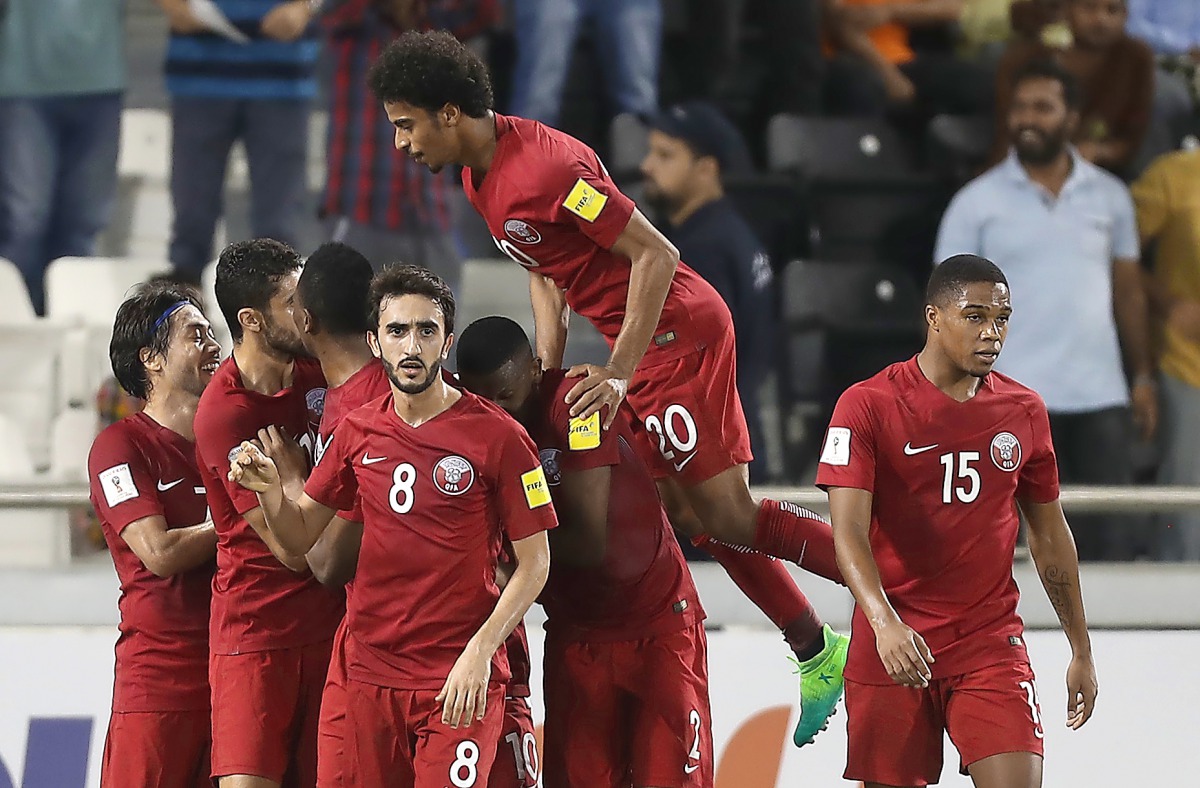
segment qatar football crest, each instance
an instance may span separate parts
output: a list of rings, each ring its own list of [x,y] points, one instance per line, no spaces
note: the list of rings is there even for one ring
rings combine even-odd
[[[1008,472],[1014,471],[1019,467],[1022,457],[1022,451],[1018,439],[1011,432],[1001,432],[994,437],[991,443],[990,452],[993,463],[1001,470]]]
[[[559,460],[561,454],[561,450],[554,448],[548,448],[539,451],[539,458],[549,486],[554,487],[558,486],[561,482],[561,470]]]
[[[461,495],[469,490],[475,479],[475,472],[470,462],[460,456],[452,455],[439,460],[434,469],[433,478],[436,487],[445,494],[453,496]]]

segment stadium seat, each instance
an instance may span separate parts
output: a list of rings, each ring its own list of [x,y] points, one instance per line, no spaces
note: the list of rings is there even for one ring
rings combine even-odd
[[[90,407],[65,409],[54,418],[50,439],[50,474],[57,481],[87,482],[87,457],[93,440],[97,432],[97,415],[95,409]]]
[[[531,333],[533,329],[533,317],[529,301],[528,274],[515,263],[507,258],[470,259],[464,262],[462,277],[462,295],[457,310],[456,325],[460,331],[476,319],[491,315],[502,315],[511,318]]]
[[[35,477],[35,464],[28,448],[28,443],[25,435],[16,423],[17,414],[10,414],[5,407],[0,414],[0,440],[6,449],[0,453],[0,482],[29,481]]]
[[[112,318],[120,304],[134,286],[158,274],[163,273],[170,267],[163,261],[122,258],[80,257],[63,257],[52,262],[46,271],[47,315],[58,321],[111,327]]]
[[[935,170],[944,176],[953,179],[956,184],[965,182],[979,172],[985,164],[991,147],[995,129],[993,120],[990,116],[938,115],[930,122],[927,133],[927,158]]]
[[[213,328],[214,333],[222,349],[221,354],[223,359],[232,353],[232,338],[227,324],[219,308],[215,294],[216,272],[217,261],[215,260],[204,267],[201,276],[200,293],[206,316]]]
[[[171,122],[169,114],[164,110],[130,108],[122,111],[118,171],[123,175],[134,176],[151,181],[166,182],[170,174]]]
[[[771,257],[774,269],[779,272],[792,260],[809,256],[810,248],[808,205],[803,191],[792,177],[776,174],[756,174],[724,178],[725,193],[743,218],[751,227]]]
[[[797,174],[807,181],[818,181],[828,179],[874,182],[890,179],[912,177],[917,171],[913,158],[897,132],[882,119],[866,118],[817,118],[788,115],[777,115],[769,121],[767,132],[768,163],[771,171]]]
[[[28,294],[28,290],[23,277],[15,265],[6,259],[0,258],[0,324],[26,324],[34,322],[37,318]]]
[[[640,178],[640,166],[648,150],[648,129],[640,118],[630,113],[622,113],[615,117],[610,126],[610,151],[608,159],[605,163],[613,179],[620,184]]]
[[[9,418],[22,437],[18,445],[14,443],[5,444],[5,452],[25,451],[32,457],[34,467],[45,467],[49,461],[49,442],[51,421],[61,400],[58,391],[58,376],[64,332],[62,327],[45,321],[26,325],[0,325],[0,368],[7,373],[0,376],[0,413]]]

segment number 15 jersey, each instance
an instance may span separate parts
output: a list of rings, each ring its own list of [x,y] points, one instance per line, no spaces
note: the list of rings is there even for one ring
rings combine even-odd
[[[348,604],[347,672],[351,679],[379,686],[408,690],[439,690],[470,638],[494,610],[500,593],[494,578],[503,537],[515,542],[556,526],[557,521],[535,446],[519,425],[498,407],[464,391],[460,399],[439,415],[415,428],[396,415],[391,393],[354,411],[344,419],[304,488],[311,499],[337,510],[350,509],[358,494],[365,526],[353,593]],[[503,685],[511,677],[503,645],[493,658],[491,682]]]
[[[874,494],[869,538],[885,592],[902,620],[923,636],[935,656],[934,679],[957,675],[1012,659],[1027,659],[1021,637],[1023,626],[1017,612],[1018,591],[1012,576],[1012,560],[1018,533],[1017,498],[1045,504],[1059,498],[1058,475],[1045,404],[1035,392],[994,371],[983,379],[973,399],[958,403],[927,380],[914,358],[891,366],[842,393],[831,420],[817,472],[817,486],[864,489]],[[856,608],[846,676],[863,684],[892,684],[878,657],[872,631],[861,610]]]

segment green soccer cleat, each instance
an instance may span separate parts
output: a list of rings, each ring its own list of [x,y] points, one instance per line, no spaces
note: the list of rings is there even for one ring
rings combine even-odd
[[[835,713],[837,704],[843,693],[844,681],[843,673],[846,662],[850,637],[835,632],[826,624],[823,628],[824,647],[818,655],[803,662],[791,659],[800,677],[800,716],[793,734],[793,742],[799,748],[813,742],[817,734],[828,727],[830,717]]]

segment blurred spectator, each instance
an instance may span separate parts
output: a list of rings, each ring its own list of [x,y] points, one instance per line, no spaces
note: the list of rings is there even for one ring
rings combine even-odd
[[[965,0],[965,5],[960,21],[962,43],[959,52],[963,57],[981,60],[987,64],[997,61],[1013,34],[1010,13],[1014,0]]]
[[[1200,3],[1195,0],[1130,0],[1128,29],[1129,34],[1147,43],[1158,57],[1159,67],[1156,76],[1154,112],[1167,129],[1172,147],[1181,135],[1195,111],[1195,94],[1200,66]]]
[[[662,29],[661,0],[513,0],[512,24],[516,41],[517,54],[513,78],[512,114],[556,125],[559,119],[564,85],[581,24],[586,20],[590,22],[595,44],[591,61],[578,66],[588,74],[604,76],[617,113],[649,114],[657,108]]]
[[[1015,37],[1029,43],[1040,41],[1050,47],[1057,48],[1065,48],[1070,46],[1072,40],[1069,26],[1066,21],[1065,4],[1068,0],[1015,0],[1010,7],[1010,21]]]
[[[1121,181],[1082,158],[1069,143],[1079,119],[1079,89],[1070,73],[1052,61],[1033,61],[1011,75],[1007,137],[1013,147],[1006,159],[963,188],[952,201],[941,223],[935,254],[937,261],[963,252],[981,255],[996,262],[1007,275],[1013,291],[1014,316],[996,369],[1035,389],[1047,403],[1063,482],[1079,484],[1127,484],[1132,482],[1130,396],[1122,365],[1122,346],[1134,376],[1132,399],[1134,420],[1148,439],[1157,422],[1157,392],[1133,203]],[[1113,516],[1072,516],[1080,556],[1090,559],[1129,559],[1137,549],[1132,519]]]
[[[744,140],[730,122],[710,103],[695,101],[675,106],[652,117],[648,151],[641,166],[647,199],[666,210],[666,235],[679,249],[681,259],[715,287],[730,308],[737,333],[737,386],[750,431],[754,460],[750,466],[751,480],[764,481],[766,449],[763,437],[761,391],[773,359],[772,341],[773,319],[772,268],[764,247],[724,193],[723,176],[750,169],[749,156]]]
[[[316,93],[315,69],[320,47],[316,29],[309,23],[322,0],[213,0],[228,20],[248,41],[240,43],[205,29],[190,12],[187,0],[156,0],[168,16],[171,32],[166,61],[167,89],[171,98],[172,132],[171,192],[174,211],[170,259],[180,273],[198,282],[203,267],[213,258],[214,231],[223,210],[223,192],[229,152],[236,141],[243,142],[249,166],[251,195],[251,228],[253,235],[296,244],[307,192],[306,165],[311,103]]]
[[[1196,448],[1200,431],[1200,242],[1200,151],[1171,153],[1155,161],[1132,188],[1142,241],[1156,245],[1150,291],[1156,320],[1163,413],[1162,445],[1163,453],[1158,482],[1169,485],[1200,485],[1200,451]],[[1200,514],[1193,510],[1164,513],[1160,520],[1168,527],[1160,529],[1157,556],[1162,559],[1200,561]]]
[[[126,77],[124,57],[124,0],[90,0],[83,9],[77,0],[8,0],[0,5],[0,256],[14,262],[25,278],[33,304],[39,315],[44,312],[43,274],[49,262],[60,256],[91,256],[96,238],[108,223],[115,202],[121,106]]]
[[[1002,58],[996,85],[996,115],[997,141],[993,151],[993,160],[998,161],[1005,155],[1007,138],[1005,134],[1014,74],[1023,64],[1051,57],[1077,78],[1082,88],[1081,118],[1072,138],[1084,158],[1119,175],[1127,175],[1141,147],[1150,123],[1154,85],[1154,57],[1145,45],[1125,34],[1126,9],[1125,0],[1065,0],[1066,16],[1072,37],[1069,45],[1061,48],[1049,45],[1044,41],[1015,41]]]
[[[328,53],[335,75],[330,87],[325,189],[321,211],[328,225],[329,237],[358,249],[377,268],[397,260],[422,265],[436,272],[458,293],[462,258],[452,233],[452,200],[457,186],[449,169],[435,175],[394,148],[395,130],[381,106],[365,87],[367,71],[386,44],[408,29],[448,29],[464,41],[480,34],[495,22],[498,9],[495,0],[435,0],[427,3],[410,0],[335,0],[327,5],[322,23],[327,33]]]
[[[761,51],[771,83],[764,93],[770,104],[766,109],[769,115],[784,113],[811,115],[820,114],[824,66],[820,37],[821,0],[691,0],[688,4],[688,67],[684,77],[690,84],[689,93],[700,98],[723,100],[732,92],[732,81],[737,72],[741,40],[747,8],[758,14],[763,35]]]
[[[913,108],[926,117],[939,113],[974,114],[986,111],[989,101],[984,70],[947,52],[917,52],[909,45],[910,28],[945,26],[958,22],[963,10],[963,0],[825,0],[823,23],[832,56],[827,65],[826,88],[826,106],[832,114],[863,115],[883,114],[888,107]]]

